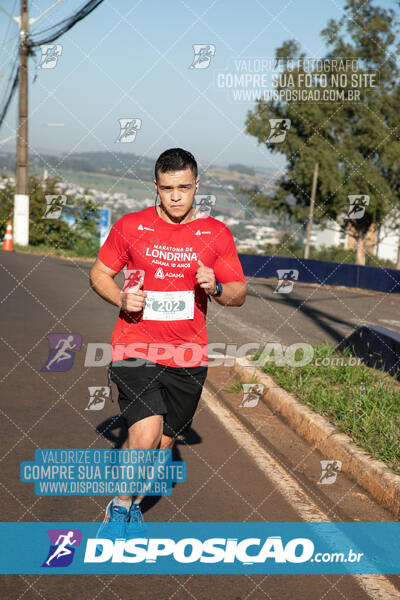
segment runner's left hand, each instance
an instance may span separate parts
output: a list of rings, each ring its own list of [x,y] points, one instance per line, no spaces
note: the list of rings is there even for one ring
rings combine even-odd
[[[216,280],[215,275],[213,269],[204,265],[201,260],[198,260],[199,267],[196,273],[197,282],[199,283],[200,287],[204,290],[206,294],[210,294],[215,292],[216,286]]]

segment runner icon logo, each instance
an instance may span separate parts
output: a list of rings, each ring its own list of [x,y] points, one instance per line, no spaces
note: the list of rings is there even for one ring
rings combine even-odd
[[[58,58],[62,53],[62,45],[56,44],[57,45],[51,44],[53,45],[41,45],[40,48],[41,52],[41,56],[40,61],[37,67],[39,69],[51,69],[55,68],[58,62]]]
[[[115,141],[115,143],[132,143],[136,138],[137,132],[141,127],[142,120],[138,118],[119,118],[120,132],[118,137]]]
[[[335,483],[337,478],[337,474],[341,471],[342,464],[340,460],[321,460],[320,462],[322,471],[318,484],[327,484],[327,485]]]
[[[278,283],[273,293],[290,293],[293,289],[294,281],[298,280],[299,271],[295,269],[278,269],[277,271],[278,279]]]
[[[81,348],[82,339],[80,334],[48,334],[47,336],[50,346],[49,356],[45,365],[40,371],[53,372],[64,372],[70,370],[72,367],[74,362],[75,352],[80,350]]]
[[[213,44],[193,44],[194,57],[189,69],[203,69],[208,68],[212,57],[215,55],[216,46]]]
[[[349,208],[347,213],[344,217],[344,219],[355,220],[361,219],[365,213],[365,207],[369,205],[370,197],[367,195],[348,195],[349,204]]]
[[[46,530],[50,541],[50,546],[47,557],[41,567],[66,567],[70,565],[74,557],[75,547],[80,546],[82,537],[81,531],[75,529],[71,530],[65,529],[54,529],[50,530]]]
[[[271,130],[269,136],[265,140],[265,144],[271,144],[280,143],[285,140],[287,131],[290,129],[291,123],[291,119],[269,119]]]
[[[42,218],[51,219],[58,219],[61,215],[63,209],[67,201],[67,197],[64,195],[46,195],[45,197],[47,204],[46,209],[44,213]]]
[[[140,287],[140,284],[144,281],[145,275],[145,269],[125,269],[125,278],[124,282],[123,291],[127,293],[134,293],[138,291]]]
[[[251,383],[253,384],[242,384],[243,392],[243,398],[241,402],[238,407],[241,408],[253,408],[257,406],[260,398],[263,393],[264,389],[264,384]]]
[[[211,208],[215,206],[216,202],[216,195],[195,195],[195,207],[197,211],[199,211],[200,215],[204,217],[209,216],[211,212]]]
[[[105,402],[110,396],[110,387],[106,386],[89,386],[88,388],[90,397],[88,404],[85,410],[94,410],[96,411],[104,409]]]

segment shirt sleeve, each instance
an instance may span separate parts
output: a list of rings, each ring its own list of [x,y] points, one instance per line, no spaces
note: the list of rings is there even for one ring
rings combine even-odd
[[[118,272],[122,270],[124,266],[128,263],[129,255],[128,253],[130,245],[129,241],[124,233],[123,226],[123,216],[112,227],[105,241],[98,254],[99,260],[105,265],[111,269]]]
[[[233,281],[238,281],[246,283],[243,271],[236,248],[233,236],[229,229],[226,226],[221,232],[216,234],[217,242],[216,241],[217,257],[213,269],[217,280],[221,283],[227,283]]]

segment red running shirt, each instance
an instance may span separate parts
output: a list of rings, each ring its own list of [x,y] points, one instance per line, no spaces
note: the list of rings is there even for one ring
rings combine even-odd
[[[232,234],[226,225],[212,217],[198,218],[184,224],[169,223],[160,217],[154,206],[125,215],[115,223],[98,254],[99,260],[113,271],[121,271],[126,265],[127,270],[144,270],[144,281],[141,290],[158,292],[156,304],[152,304],[158,311],[151,311],[151,318],[143,318],[144,311],[127,313],[121,310],[111,340],[113,361],[128,357],[142,357],[157,363],[174,367],[193,367],[208,364],[206,319],[207,307],[207,295],[197,282],[195,275],[199,267],[198,260],[214,270],[216,279],[223,284],[233,281],[246,282],[238,256]],[[185,318],[165,320],[163,310],[178,306],[180,295],[167,294],[163,296],[160,292],[188,292],[194,297],[193,318]]]

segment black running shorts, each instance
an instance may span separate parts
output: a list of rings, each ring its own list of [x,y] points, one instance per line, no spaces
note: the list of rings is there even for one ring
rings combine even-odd
[[[154,363],[146,359],[129,358],[111,362],[108,368],[111,380],[117,385],[119,393],[118,400],[122,416],[128,428],[136,422],[153,415],[164,415],[164,424],[163,431],[165,435],[175,437],[187,430],[191,424],[200,398],[208,370],[207,366],[177,368]]]

